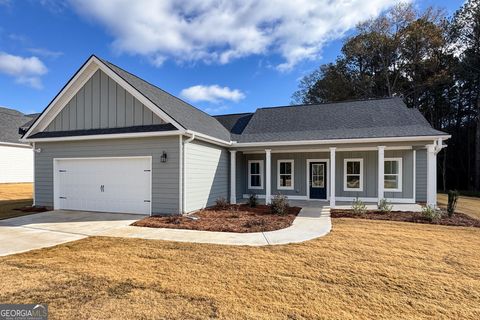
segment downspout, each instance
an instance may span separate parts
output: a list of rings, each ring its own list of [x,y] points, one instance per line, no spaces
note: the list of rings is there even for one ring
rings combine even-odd
[[[32,146],[33,158],[33,194],[32,192],[33,197],[33,201],[32,205],[34,208],[36,204],[35,187],[35,161],[36,157],[35,142],[34,142],[30,144]]]
[[[182,213],[186,213],[186,182],[185,184],[186,178],[185,157],[185,148],[188,143],[192,142],[195,138],[195,133],[192,133],[190,137],[182,142],[182,169],[183,167],[182,174],[182,194],[183,198],[182,207]]]

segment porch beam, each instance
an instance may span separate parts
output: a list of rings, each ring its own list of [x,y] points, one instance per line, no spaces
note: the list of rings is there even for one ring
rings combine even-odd
[[[431,206],[436,207],[437,203],[436,188],[436,155],[435,144],[426,145],[427,149],[427,205]]]
[[[336,148],[331,146],[330,151],[330,201],[330,208],[334,209],[336,204],[335,201],[335,166]]]
[[[265,171],[266,169],[265,178],[266,181],[265,186],[265,201],[267,205],[271,203],[271,149],[265,149],[266,157],[266,166]]]
[[[377,147],[378,151],[378,181],[377,185],[378,197],[378,205],[380,202],[384,197],[384,156],[385,146],[379,146]]]
[[[237,150],[230,150],[230,203],[232,204],[236,204],[236,154]]]

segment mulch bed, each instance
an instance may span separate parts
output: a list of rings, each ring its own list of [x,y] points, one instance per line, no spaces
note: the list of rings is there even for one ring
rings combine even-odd
[[[156,216],[148,217],[133,223],[133,226],[160,228],[167,228],[197,230],[209,231],[232,232],[242,233],[272,231],[285,228],[291,225],[302,208],[296,207],[290,207],[287,214],[283,215],[272,214],[270,207],[265,205],[259,205],[253,208],[245,204],[240,205],[230,205],[226,208],[210,207],[187,216],[176,215],[174,216]],[[188,217],[198,217],[198,220],[194,220]]]
[[[38,213],[43,212],[49,211],[52,210],[46,207],[42,207],[38,206],[39,207],[31,206],[25,206],[27,207],[16,208],[12,210],[24,212]]]
[[[389,213],[384,213],[377,211],[368,211],[363,214],[355,214],[352,210],[338,209],[332,209],[330,214],[332,218],[356,218],[361,219],[384,220],[407,222],[430,224],[454,226],[476,227],[480,227],[480,221],[465,214],[461,213],[455,213],[451,218],[445,215],[441,218],[432,222],[426,218],[419,212],[413,212],[393,211]]]

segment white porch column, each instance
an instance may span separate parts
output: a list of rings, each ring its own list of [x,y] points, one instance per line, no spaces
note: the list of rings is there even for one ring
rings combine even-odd
[[[230,150],[230,203],[232,204],[236,204],[236,154],[237,150]]]
[[[385,198],[384,197],[384,154],[385,146],[378,146],[378,184],[377,182],[378,198],[377,203],[380,203],[381,199]]]
[[[265,180],[265,200],[266,204],[270,204],[271,202],[271,149],[267,149],[265,150],[266,154],[266,164],[265,171],[266,169]]]
[[[427,205],[436,207],[437,203],[437,197],[436,193],[437,189],[436,182],[436,161],[435,144],[425,146],[427,147]]]
[[[330,208],[335,208],[335,171],[336,165],[335,167],[336,159],[336,148],[331,146],[330,151],[330,201]]]

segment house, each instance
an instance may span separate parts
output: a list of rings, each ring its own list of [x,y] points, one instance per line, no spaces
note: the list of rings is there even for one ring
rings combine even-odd
[[[24,142],[20,142],[21,135],[19,133],[19,127],[33,119],[36,115],[26,115],[16,110],[0,107],[0,183],[10,183],[33,182],[33,154],[31,146]]]
[[[367,202],[376,202],[384,198],[394,203],[426,202],[431,205],[436,205],[436,156],[450,136],[431,127],[418,110],[408,109],[399,98],[382,99],[314,105],[261,108],[252,113],[226,115],[213,117],[107,61],[92,55],[76,73],[23,135],[22,140],[35,147],[35,204],[60,209],[158,214],[170,214],[190,212],[213,204],[217,198],[224,197],[234,203],[254,193],[269,203],[273,194],[282,193],[291,199],[324,201],[333,207],[339,202],[360,198]]]

